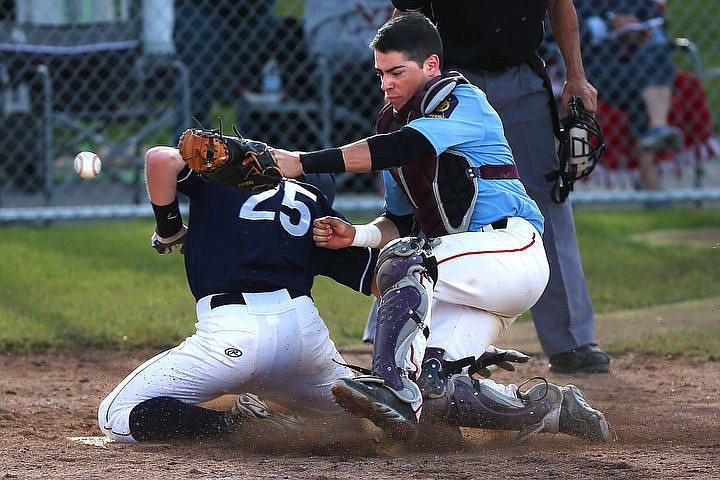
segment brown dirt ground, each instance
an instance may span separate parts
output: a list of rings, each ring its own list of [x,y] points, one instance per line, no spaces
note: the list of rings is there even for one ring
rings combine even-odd
[[[496,371],[494,378],[501,383],[517,383],[536,374],[558,384],[574,383],[582,388],[591,404],[605,412],[616,438],[608,444],[594,444],[564,435],[540,434],[521,446],[513,443],[514,433],[463,428],[464,442],[459,446],[422,450],[387,440],[373,426],[349,439],[324,440],[314,434],[273,443],[211,440],[136,445],[102,444],[90,445],[71,439],[84,436],[89,444],[100,439],[95,415],[98,403],[126,374],[147,357],[143,354],[121,354],[96,351],[69,354],[0,355],[0,478],[109,478],[266,479],[434,479],[525,478],[609,478],[615,479],[720,478],[720,382],[717,358],[649,356],[628,354],[613,358],[612,374],[550,374],[530,323],[519,323],[501,338],[497,345],[518,348],[534,356],[514,372]],[[719,298],[598,317],[598,337],[603,344],[623,335],[635,336],[650,331],[667,331],[711,318],[719,320]],[[369,365],[369,349],[363,345],[344,349],[348,361]]]

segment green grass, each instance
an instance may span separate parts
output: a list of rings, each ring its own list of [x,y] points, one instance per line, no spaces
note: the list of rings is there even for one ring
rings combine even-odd
[[[114,349],[159,348],[174,345],[194,330],[194,303],[187,286],[181,255],[159,256],[150,247],[149,237],[154,227],[152,220],[112,222],[46,227],[12,227],[0,229],[0,242],[3,246],[3,260],[0,264],[0,351],[33,351],[102,348]],[[639,239],[637,234],[660,229],[720,226],[720,210],[678,208],[664,211],[578,211],[576,221],[585,270],[596,311],[602,313],[720,295],[720,249],[700,246],[656,246]],[[317,279],[312,293],[337,345],[358,344],[372,300],[322,277]],[[688,333],[682,340],[662,338],[684,346],[682,342],[717,341],[717,331]]]
[[[681,332],[657,333],[644,336],[613,341],[611,345],[613,354],[633,353],[638,354],[661,354],[673,356],[686,355],[701,356],[713,361],[720,361],[720,325],[710,325],[705,327],[690,328]]]
[[[3,294],[0,310],[0,350],[33,350],[90,346],[113,347],[144,345],[165,345],[185,336],[193,325],[193,303],[186,286],[181,258],[168,258],[150,254],[149,235],[153,230],[150,222],[101,224],[47,228],[13,228],[0,230],[0,241],[4,248],[4,260],[0,266],[0,284]]]
[[[717,210],[697,210],[678,209],[670,211],[651,212],[647,211],[618,211],[599,214],[594,212],[584,212],[576,214],[576,223],[585,271],[595,310],[600,313],[630,308],[646,307],[662,303],[672,303],[695,298],[703,298],[720,294],[720,251],[716,248],[689,245],[671,246],[652,245],[638,238],[636,234],[655,230],[715,226],[720,227],[720,215]]]

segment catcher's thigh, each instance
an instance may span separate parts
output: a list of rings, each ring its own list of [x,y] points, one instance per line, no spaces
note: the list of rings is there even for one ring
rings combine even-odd
[[[444,359],[452,361],[471,356],[477,358],[496,340],[509,319],[501,319],[495,314],[472,307],[452,304],[435,299],[432,310],[433,322],[427,342],[428,347],[435,348],[442,348],[445,352]]]
[[[444,302],[470,306],[496,314],[503,318],[511,319],[530,309],[543,293],[549,277],[549,268],[541,236],[530,223],[523,218],[509,218],[507,228],[485,232],[468,232],[442,237],[442,243],[433,249],[437,259],[439,277],[435,287],[434,298]]]
[[[435,289],[432,310],[432,323],[427,346],[446,349],[446,359],[455,360],[469,356],[479,357],[495,341],[502,330],[507,327],[522,313],[526,311],[538,300],[548,281],[549,269],[541,236],[529,222],[520,218],[510,218],[507,228],[485,232],[469,232],[443,237],[440,245],[434,248],[439,274]]]

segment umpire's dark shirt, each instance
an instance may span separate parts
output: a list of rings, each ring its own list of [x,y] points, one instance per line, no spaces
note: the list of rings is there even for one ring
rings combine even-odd
[[[392,0],[395,7],[402,10],[423,8],[423,12],[435,22],[442,37],[445,57],[445,65],[450,66],[454,65],[473,70],[498,70],[536,59],[535,53],[543,38],[544,29],[543,22],[547,4],[546,0]]]

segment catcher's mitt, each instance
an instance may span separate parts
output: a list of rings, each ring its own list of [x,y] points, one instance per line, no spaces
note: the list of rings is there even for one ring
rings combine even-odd
[[[267,148],[266,143],[243,138],[234,125],[233,130],[237,136],[223,136],[221,125],[219,130],[199,128],[188,129],[180,136],[178,147],[182,158],[190,168],[204,176],[223,185],[236,187],[252,191],[265,191],[276,187],[284,177]]]

